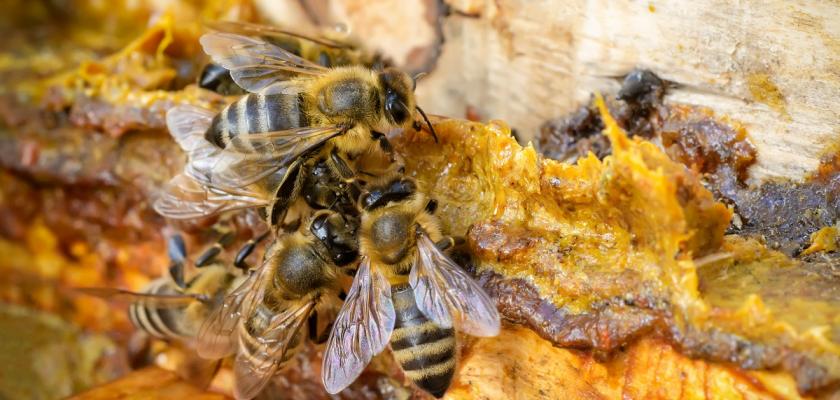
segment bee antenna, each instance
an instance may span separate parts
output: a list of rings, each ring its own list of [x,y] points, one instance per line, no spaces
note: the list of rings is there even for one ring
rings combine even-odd
[[[426,72],[419,72],[412,77],[413,83],[413,90],[415,90],[418,81],[428,75],[428,73]]]
[[[418,106],[414,107],[416,108],[423,118],[429,128],[430,132],[432,135],[434,139],[436,144],[439,143],[438,138],[432,124],[431,123],[424,111]]]

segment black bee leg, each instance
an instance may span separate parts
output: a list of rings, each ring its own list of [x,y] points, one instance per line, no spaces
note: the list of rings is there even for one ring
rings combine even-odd
[[[167,248],[168,256],[170,260],[169,273],[174,283],[180,288],[185,288],[184,270],[186,261],[186,247],[183,238],[180,234],[175,234],[167,239]]]
[[[197,268],[205,267],[215,261],[216,257],[221,253],[224,248],[229,245],[235,238],[235,234],[230,231],[223,234],[218,240],[218,241],[206,250],[196,259],[195,264]]]
[[[316,311],[313,311],[310,315],[307,322],[308,326],[308,336],[311,341],[316,344],[323,344],[328,340],[333,326],[333,322],[324,318],[329,318],[320,314]],[[322,326],[319,330],[319,325]]]
[[[356,179],[356,173],[348,164],[344,159],[337,151],[333,150],[328,161],[328,166],[343,182],[340,190],[335,192],[336,198],[333,204],[330,205],[329,209],[332,209],[335,204],[342,200],[349,200],[350,203],[354,203],[357,198],[362,191],[362,181]]]
[[[317,343],[318,335],[317,324],[318,320],[317,310],[313,310],[309,317],[307,322],[308,326],[308,334],[309,338],[312,342]]]
[[[387,136],[381,132],[371,131],[371,135],[374,140],[377,140],[382,151],[386,153],[390,157],[390,161],[394,163],[395,159],[394,150],[387,138]]]
[[[265,239],[269,235],[270,231],[267,231],[255,238],[250,239],[237,253],[234,260],[234,266],[245,271],[249,270],[250,268],[246,261],[247,257],[253,252],[257,245]]]
[[[430,199],[427,203],[425,207],[425,211],[429,214],[434,214],[437,209],[438,205],[438,201],[434,199]]]
[[[435,245],[440,251],[444,251],[457,246],[462,245],[466,241],[461,237],[454,237],[448,236],[435,243]]]
[[[358,268],[354,267],[343,268],[342,271],[343,273],[348,276],[355,277],[356,274],[358,270]],[[346,297],[346,292],[345,295]]]
[[[288,208],[298,197],[305,179],[305,174],[301,173],[304,158],[302,157],[291,164],[288,168],[274,196],[275,201],[271,208],[270,223],[274,226],[282,226],[287,215]]]
[[[350,181],[356,176],[353,170],[338,152],[337,150],[333,150],[330,154],[329,165],[334,172],[344,181]]]

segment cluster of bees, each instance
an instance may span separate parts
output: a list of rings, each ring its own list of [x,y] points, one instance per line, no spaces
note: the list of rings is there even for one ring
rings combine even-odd
[[[399,129],[421,129],[424,120],[432,136],[435,130],[413,97],[416,80],[398,69],[387,67],[348,43],[256,25],[223,22],[199,39],[212,62],[202,75],[199,85],[228,95],[240,91],[243,95],[218,113],[193,106],[177,106],[167,112],[167,128],[189,158],[183,170],[164,187],[154,209],[169,219],[204,218],[241,210],[257,213],[267,228],[265,233],[248,241],[230,266],[213,261],[223,246],[217,244],[196,260],[194,276],[185,281],[186,249],[179,235],[170,240],[171,275],[158,279],[141,293],[101,289],[96,294],[122,296],[131,300],[130,317],[134,325],[156,337],[190,340],[201,357],[211,359],[233,357],[234,395],[240,399],[254,398],[308,340],[325,343],[322,374],[325,389],[334,395],[353,383],[373,358],[388,346],[409,380],[428,393],[440,398],[450,385],[456,365],[455,329],[474,336],[495,336],[501,323],[493,300],[446,254],[459,240],[442,234],[435,214],[436,202],[422,194],[415,180],[404,174],[403,164],[388,142],[386,133]],[[264,239],[268,242],[260,265],[252,269],[245,260]],[[341,277],[354,277],[345,293]]]

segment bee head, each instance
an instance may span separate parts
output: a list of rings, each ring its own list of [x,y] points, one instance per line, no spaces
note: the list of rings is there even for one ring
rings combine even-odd
[[[340,214],[332,212],[320,212],[312,221],[310,225],[310,232],[322,243],[329,253],[334,263],[339,266],[346,265],[355,260],[358,254],[358,243],[356,237],[356,232],[358,225],[358,221],[352,217],[346,217]]]
[[[413,180],[405,178],[397,178],[384,185],[369,188],[360,198],[361,205],[363,209],[369,211],[386,206],[388,204],[394,202],[394,203],[403,201],[414,194],[418,188]]]
[[[406,125],[414,121],[414,110],[416,105],[413,92],[415,84],[414,80],[407,74],[399,70],[392,68],[388,68],[379,73],[379,81],[384,93],[384,107],[385,113],[390,122],[398,126]]]

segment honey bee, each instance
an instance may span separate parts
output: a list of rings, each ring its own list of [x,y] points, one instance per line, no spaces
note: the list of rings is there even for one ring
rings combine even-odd
[[[362,259],[352,285],[336,320],[326,348],[323,364],[323,381],[328,393],[336,394],[355,380],[373,357],[389,344],[405,375],[419,387],[437,397],[442,396],[448,388],[455,370],[455,329],[476,336],[496,336],[500,327],[499,316],[494,303],[474,280],[442,252],[456,243],[453,238],[443,236],[433,213],[436,204],[418,192],[416,182],[398,175],[368,189],[361,198],[360,252]]]
[[[203,35],[200,40],[205,51],[214,62],[229,70],[234,81],[251,93],[224,108],[210,123],[204,138],[218,148],[229,150],[224,163],[206,162],[200,153],[191,158],[193,177],[212,178],[211,183],[229,187],[245,186],[286,167],[300,156],[317,149],[328,155],[334,150],[343,157],[352,158],[377,146],[388,153],[392,152],[384,134],[392,129],[412,126],[419,129],[418,113],[426,120],[433,135],[434,131],[423,112],[416,104],[414,94],[415,80],[403,72],[390,67],[380,71],[360,66],[327,68],[297,56],[262,38],[272,34],[273,28],[260,27],[260,36],[255,36],[253,26],[239,29],[237,24],[229,24],[226,32],[213,32]]]
[[[188,281],[184,281],[184,270],[186,262],[186,251],[183,240],[179,235],[172,235],[167,244],[171,265],[169,269],[170,275],[155,279],[139,292],[135,292],[116,288],[78,288],[77,292],[112,300],[129,302],[128,316],[131,322],[139,331],[146,334],[143,341],[148,343],[148,337],[166,340],[187,351],[178,371],[183,378],[201,387],[207,387],[219,367],[219,362],[213,362],[189,356],[189,347],[195,345],[194,340],[200,327],[226,294],[230,292],[244,281],[245,277],[219,263],[213,263],[197,270],[196,274]],[[237,256],[245,258],[254,248],[246,248]]]
[[[365,51],[360,46],[349,39],[346,34],[342,37],[338,37],[337,32],[326,30],[319,32],[300,32],[277,28],[269,28],[259,25],[244,23],[217,22],[209,25],[211,29],[222,32],[239,32],[245,35],[259,37],[297,56],[327,68],[340,66],[359,65],[375,69],[383,68],[389,63],[379,54]],[[242,95],[248,93],[233,81],[229,71],[220,65],[210,62],[203,68],[199,78],[198,86],[225,95]]]
[[[211,264],[197,270],[197,274],[188,281],[184,282],[184,271],[186,259],[186,253],[183,241],[179,235],[175,235],[167,242],[171,263],[169,276],[164,276],[154,280],[139,292],[135,292],[114,288],[78,288],[80,292],[104,298],[130,302],[129,319],[135,327],[156,338],[184,340],[195,337],[199,326],[210,313],[215,303],[245,279],[234,271],[218,263]]]
[[[338,270],[355,262],[358,255],[356,236],[357,220],[325,209],[313,214],[310,221],[294,233],[281,236],[268,250],[261,267],[241,286],[225,298],[222,304],[201,327],[198,334],[198,354],[206,358],[221,358],[235,353],[234,372],[234,395],[239,399],[255,397],[262,390],[272,377],[288,363],[302,344],[309,328],[305,323],[315,311],[325,321],[331,321],[334,316],[340,290],[337,277]]]
[[[252,163],[250,167],[260,171],[255,173],[259,179],[246,185],[240,183],[242,169],[232,171],[225,166],[240,161],[240,155],[217,147],[206,141],[203,136],[215,114],[210,110],[189,106],[178,106],[167,113],[167,124],[171,134],[190,158],[182,173],[175,176],[167,183],[153,204],[157,212],[169,218],[179,219],[200,218],[240,209],[256,209],[270,227],[285,226],[294,229],[301,216],[307,214],[307,209],[332,209],[347,213],[354,213],[360,191],[354,167],[334,152],[321,157],[319,153],[298,158],[287,167],[275,169],[270,160]],[[294,206],[298,199],[302,199],[305,206]],[[298,213],[287,214],[291,208],[300,209]]]

